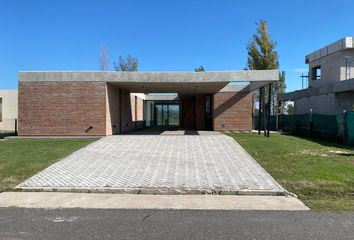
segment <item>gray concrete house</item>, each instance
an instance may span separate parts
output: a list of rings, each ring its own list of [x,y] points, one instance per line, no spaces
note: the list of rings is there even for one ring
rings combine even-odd
[[[309,65],[308,80],[308,87],[305,89],[287,93],[281,96],[281,101],[294,101],[295,114],[309,113],[311,110],[316,113],[330,113],[334,114],[346,111],[354,110],[354,37],[346,37],[320,49],[310,54],[305,57],[305,63]]]
[[[18,91],[16,90],[0,90],[0,131],[14,131],[15,129],[15,119],[17,119],[18,111]]]

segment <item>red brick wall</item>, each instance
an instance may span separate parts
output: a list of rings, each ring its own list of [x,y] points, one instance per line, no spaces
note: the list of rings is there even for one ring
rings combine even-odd
[[[128,91],[121,91],[122,96],[119,97],[118,88],[106,89],[106,82],[29,82],[21,81],[19,84],[19,114],[18,112],[19,128],[18,133],[23,136],[30,135],[103,135],[117,133],[117,129],[113,130],[111,126],[107,127],[106,124],[112,124],[119,128],[119,121],[123,122],[121,128],[122,132],[141,128],[143,123],[142,118],[143,99],[137,98],[137,117],[135,120],[135,97],[130,95]],[[214,95],[213,109],[214,125],[214,130],[234,130],[247,131],[252,129],[252,95],[247,92],[238,92],[236,93],[218,93]],[[198,110],[204,110],[204,96],[197,96],[193,102]],[[204,113],[196,113],[197,118],[196,126],[199,130],[204,128]],[[122,102],[121,116],[115,111],[119,111],[119,100],[123,101]],[[112,93],[108,94],[111,89]]]
[[[252,131],[252,94],[248,92],[236,92],[232,93],[218,93],[214,94],[214,100],[213,105],[214,113],[213,111],[214,123],[214,130],[229,130],[248,131]]]
[[[106,83],[102,82],[24,82],[19,82],[19,103],[18,108],[19,128],[18,133],[23,136],[30,135],[106,135]],[[92,125],[92,129],[88,128]]]

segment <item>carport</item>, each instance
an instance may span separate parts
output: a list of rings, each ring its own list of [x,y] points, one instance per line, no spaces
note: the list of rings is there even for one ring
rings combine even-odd
[[[215,114],[213,110],[213,97],[215,93],[222,92],[226,93],[233,92],[252,92],[259,89],[261,90],[261,101],[259,101],[261,111],[259,112],[264,116],[265,126],[268,126],[267,121],[270,121],[265,116],[269,116],[268,109],[270,109],[270,101],[264,104],[265,99],[264,86],[269,85],[269,95],[271,92],[271,84],[278,80],[278,71],[267,70],[263,71],[241,71],[219,72],[167,72],[143,73],[137,72],[123,73],[119,73],[117,80],[111,81],[107,81],[109,88],[115,88],[119,91],[126,91],[132,93],[141,93],[145,95],[144,99],[145,101],[144,108],[149,108],[149,110],[144,109],[144,117],[146,117],[146,113],[151,115],[150,119],[155,118],[159,115],[157,120],[151,121],[155,123],[160,121],[162,126],[169,126],[174,127],[178,125],[169,123],[169,119],[162,116],[164,114],[152,113],[157,110],[163,112],[165,108],[167,113],[165,115],[169,116],[169,112],[178,112],[179,118],[179,122],[178,127],[185,129],[210,130],[214,130],[213,123],[213,117]],[[158,95],[152,96],[148,94],[170,94],[170,92],[178,96]],[[152,107],[146,107],[146,101],[150,101],[154,102]],[[232,100],[223,104],[226,105],[232,105]],[[124,106],[120,105],[119,110],[124,109]],[[145,123],[149,119],[144,118]],[[269,130],[265,135],[269,136]],[[119,103],[124,102],[120,99]],[[243,83],[243,85],[238,84]]]

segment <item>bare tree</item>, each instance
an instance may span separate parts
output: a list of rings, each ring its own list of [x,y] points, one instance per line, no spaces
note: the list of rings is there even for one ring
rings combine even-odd
[[[99,70],[102,71],[108,71],[109,69],[110,60],[109,59],[108,49],[104,47],[103,46],[100,50],[99,59],[98,58],[99,62]]]
[[[114,62],[114,67],[115,71],[138,71],[138,59],[130,55],[129,55],[125,58],[122,56],[119,57],[118,62]]]

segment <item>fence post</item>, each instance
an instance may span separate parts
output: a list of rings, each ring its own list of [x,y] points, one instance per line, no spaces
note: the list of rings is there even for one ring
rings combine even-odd
[[[343,110],[343,144],[347,144],[348,134],[347,124],[346,115],[347,115],[346,110]]]
[[[270,133],[270,126],[271,104],[271,95],[272,89],[272,85],[270,82],[268,89],[268,99],[267,114],[267,132],[266,136],[269,137]]]
[[[17,131],[18,127],[17,124],[18,126],[17,117],[15,120],[15,127],[14,125],[15,129],[15,134],[17,137]]]
[[[310,109],[309,121],[308,132],[308,136],[311,137],[312,133],[312,109]]]
[[[258,124],[258,134],[259,136],[261,132],[262,116],[262,105],[263,91],[263,87],[261,87],[259,91],[260,91],[259,96],[259,112],[258,117],[259,115]]]
[[[267,122],[267,113],[266,106],[267,108],[266,103],[266,90],[263,86],[263,102],[262,106],[263,118],[263,130],[264,136],[266,136]]]
[[[276,130],[277,132],[280,128],[279,123],[279,117],[282,113],[282,101],[278,101],[277,108],[278,108],[276,112]]]

